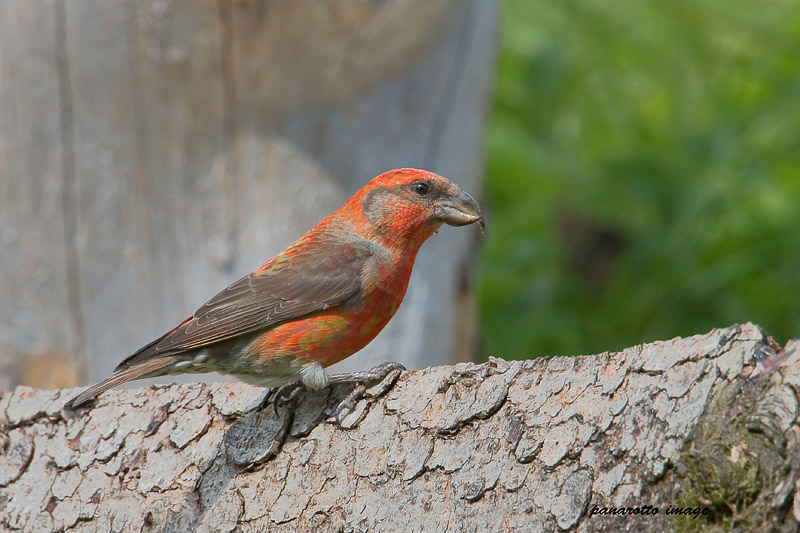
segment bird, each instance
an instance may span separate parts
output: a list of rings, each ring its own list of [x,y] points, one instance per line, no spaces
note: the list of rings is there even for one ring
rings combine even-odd
[[[418,250],[442,225],[459,226],[478,223],[483,232],[484,218],[477,202],[450,180],[427,170],[404,168],[386,171],[368,182],[334,212],[269,261],[212,297],[181,323],[124,359],[109,377],[74,396],[64,406],[76,410],[110,388],[132,380],[189,373],[219,372],[256,386],[278,389],[283,386],[320,390],[333,383],[354,380],[360,384],[336,410],[337,420],[341,410],[352,405],[370,380],[383,379],[388,373],[404,367],[390,361],[368,371],[329,375],[325,368],[346,358],[365,347],[390,321],[404,298]]]

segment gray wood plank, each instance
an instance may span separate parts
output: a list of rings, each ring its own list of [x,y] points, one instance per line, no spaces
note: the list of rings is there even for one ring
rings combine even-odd
[[[0,350],[58,349],[83,358],[89,371],[83,382],[104,377],[121,358],[181,320],[215,292],[272,257],[378,173],[399,166],[423,167],[447,175],[472,192],[479,192],[483,123],[492,68],[496,26],[494,2],[470,1],[347,2],[92,0],[59,3],[0,1],[0,193],[12,199],[13,209],[0,209],[0,292],[15,308],[0,325]],[[472,313],[462,293],[477,228],[445,229],[422,249],[406,301],[384,335],[348,363],[350,369],[393,358],[413,367],[450,362],[462,324]],[[47,214],[32,217],[40,203]]]
[[[0,303],[0,351],[18,358],[56,353],[67,354],[75,347],[68,303],[64,220],[60,99],[56,67],[55,19],[53,10],[22,0],[4,0],[0,5]]]
[[[144,342],[159,330],[157,314],[159,302],[152,263],[157,233],[164,231],[153,216],[158,200],[151,189],[146,157],[141,146],[136,90],[134,85],[128,37],[130,23],[123,2],[118,0],[105,1],[65,2],[65,43],[69,66],[75,163],[75,198],[78,214],[75,247],[78,255],[80,300],[84,310],[88,379],[97,379],[113,368],[115,359]]]

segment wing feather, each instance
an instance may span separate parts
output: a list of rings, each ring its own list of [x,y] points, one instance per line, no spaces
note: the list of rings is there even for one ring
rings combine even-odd
[[[122,369],[154,357],[167,356],[198,349],[243,335],[267,329],[296,318],[342,304],[359,295],[362,288],[362,274],[372,255],[372,243],[365,241],[346,242],[316,239],[311,241],[300,241],[261,269],[238,280],[203,304],[194,314],[168,333],[145,346],[124,360],[116,369]]]

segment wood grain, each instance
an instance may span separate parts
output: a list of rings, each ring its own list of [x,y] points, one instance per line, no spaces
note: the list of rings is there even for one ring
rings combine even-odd
[[[481,1],[295,2],[134,0],[0,1],[0,296],[11,305],[0,306],[0,351],[13,358],[68,352],[83,382],[105,377],[118,361],[193,312],[208,297],[273,256],[327,214],[374,175],[397,166],[421,167],[446,175],[471,192],[480,193],[482,136],[493,62],[496,17],[494,3]],[[422,249],[404,306],[382,336],[345,366],[352,369],[395,358],[414,368],[452,360],[461,313],[456,306],[475,242],[473,232],[448,229]]]

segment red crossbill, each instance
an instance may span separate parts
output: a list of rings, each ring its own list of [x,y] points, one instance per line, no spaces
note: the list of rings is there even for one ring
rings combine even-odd
[[[274,258],[211,298],[186,320],[123,360],[109,378],[85,390],[67,403],[69,408],[77,407],[112,387],[136,379],[183,373],[221,372],[258,386],[275,387],[299,380],[308,389],[322,389],[332,381],[354,378],[376,378],[397,365],[384,365],[371,373],[329,376],[324,369],[362,349],[382,330],[396,312],[405,295],[415,258],[421,245],[444,224],[460,226],[478,222],[483,227],[482,211],[472,197],[446,178],[423,170],[399,169],[386,172],[370,181],[343,205]]]

